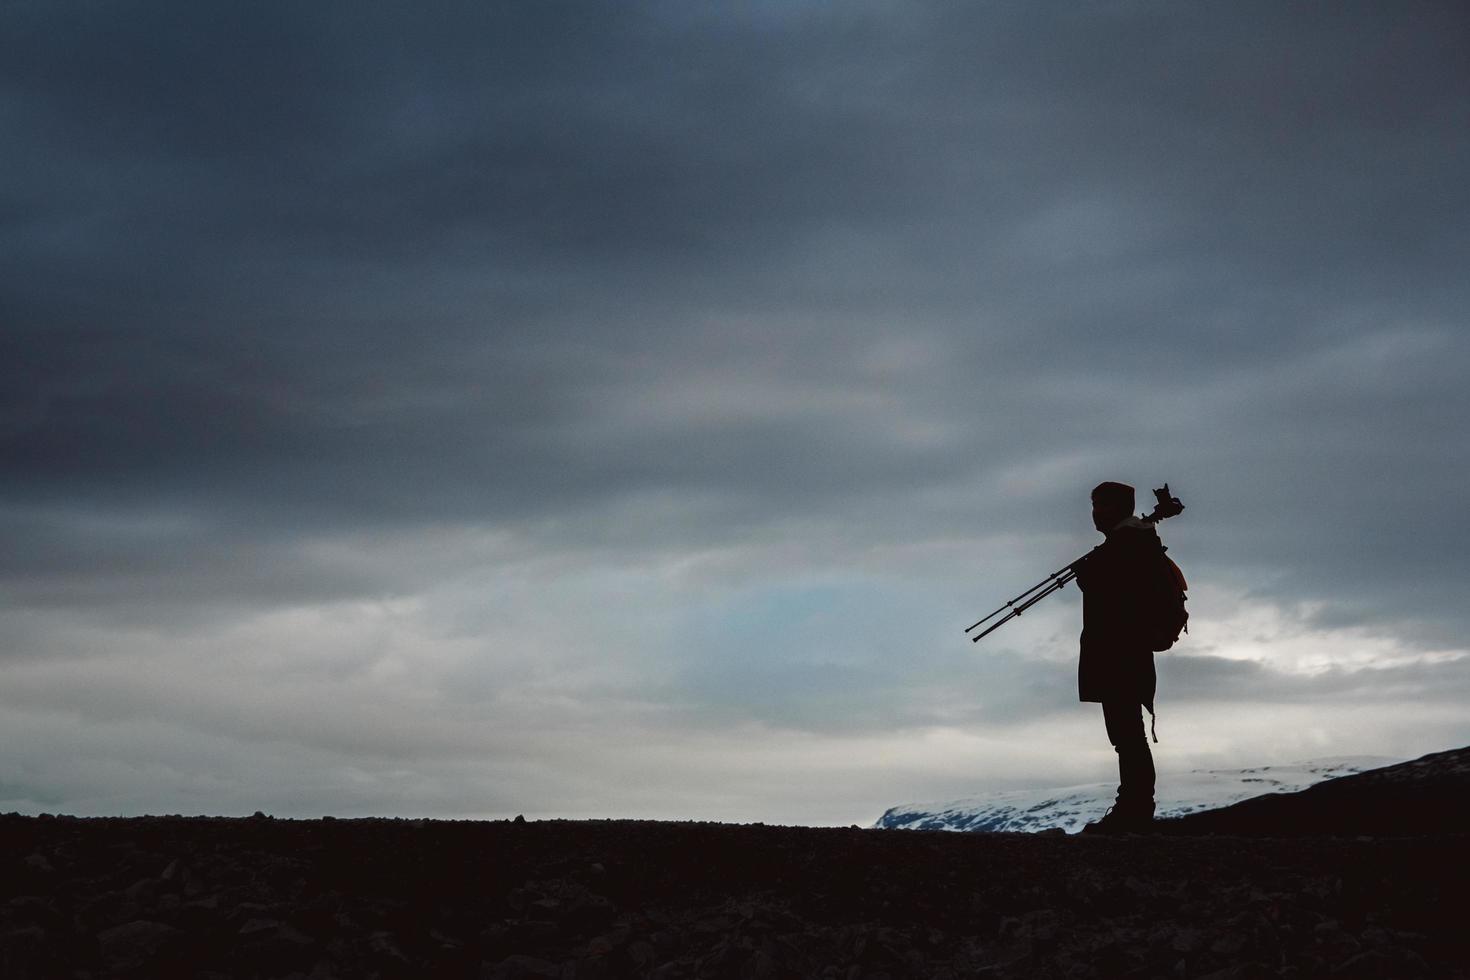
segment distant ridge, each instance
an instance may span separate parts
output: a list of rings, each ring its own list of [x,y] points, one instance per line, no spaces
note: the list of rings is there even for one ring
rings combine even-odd
[[[1056,828],[1075,833],[1086,823],[1101,816],[1113,802],[1117,783],[1105,782],[1042,790],[1011,791],[947,802],[902,804],[888,809],[873,826],[883,829],[943,830],[967,832],[1037,832]],[[1373,770],[1400,760],[1374,756],[1333,757],[1294,764],[1260,766],[1241,769],[1213,769],[1161,774],[1159,782],[1158,816],[1164,819],[1225,806],[1266,793],[1292,793],[1323,781]]]
[[[1331,779],[1296,792],[1272,793],[1208,811],[1189,814],[1162,824],[1159,831],[1172,834],[1225,834],[1255,836],[1331,836],[1354,835],[1392,836],[1470,833],[1466,820],[1470,802],[1470,746],[1426,755],[1415,760]]]

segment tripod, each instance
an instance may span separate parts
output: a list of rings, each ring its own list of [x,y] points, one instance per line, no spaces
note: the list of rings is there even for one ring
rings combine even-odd
[[[1020,616],[1028,608],[1047,596],[1061,589],[1076,577],[1076,568],[1090,557],[1089,553],[1063,567],[966,629],[967,634],[992,618],[1009,609],[1005,616],[971,639],[975,643],[1013,618]],[[1141,519],[1145,522],[1155,524],[1164,519],[1175,516],[1183,511],[1184,506],[1178,498],[1171,496],[1167,482],[1163,487],[1154,490],[1157,504],[1152,512]]]
[[[1010,612],[985,630],[972,638],[972,643],[978,641],[1011,619],[1019,616],[1032,605],[1054,592],[1063,588],[1076,577],[1076,566],[1085,561],[1087,556],[1083,556],[1049,576],[963,631],[968,633],[1008,608]]]

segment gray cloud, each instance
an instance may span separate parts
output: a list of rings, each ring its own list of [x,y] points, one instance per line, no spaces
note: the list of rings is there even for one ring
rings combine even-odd
[[[1260,701],[1277,704],[1347,703],[1430,704],[1449,706],[1461,704],[1470,693],[1470,674],[1463,659],[1352,668],[1336,667],[1310,674],[1278,670],[1263,662],[1196,655],[1180,655],[1161,658],[1159,671],[1162,684],[1171,700],[1182,702]]]

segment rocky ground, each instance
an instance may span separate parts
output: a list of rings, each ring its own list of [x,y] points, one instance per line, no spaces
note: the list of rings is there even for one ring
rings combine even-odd
[[[0,977],[512,978],[689,977],[1464,977],[1470,960],[1461,913],[1467,838],[1459,835],[1295,839],[1183,836],[1103,838],[616,821],[480,822],[194,818],[85,819],[1,816]]]

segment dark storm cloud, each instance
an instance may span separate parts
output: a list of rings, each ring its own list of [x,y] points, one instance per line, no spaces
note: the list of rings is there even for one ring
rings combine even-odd
[[[103,496],[107,501],[189,497],[225,506],[262,502],[287,514],[330,495],[330,513],[417,521],[425,512],[492,517],[620,487],[639,463],[640,447],[582,446],[574,427],[598,408],[577,393],[587,384],[640,382],[618,369],[621,352],[641,361],[689,316],[689,281],[709,283],[720,262],[754,252],[757,266],[816,214],[853,208],[858,189],[824,179],[834,165],[864,148],[860,129],[833,130],[816,107],[765,120],[773,94],[755,83],[772,56],[745,59],[759,38],[694,43],[637,12],[543,7],[506,15],[468,9],[433,25],[383,12],[302,15],[263,8],[222,18],[195,7],[138,19],[117,8],[32,11],[12,38],[11,89],[24,132],[10,195],[24,218],[10,237],[10,378],[12,493]],[[57,170],[97,174],[92,186],[56,182]],[[732,431],[731,443],[768,433]]]
[[[844,517],[868,536],[930,538],[985,523],[1022,532],[1051,524],[1098,478],[1139,471],[1187,483],[1197,553],[1270,594],[1351,597],[1322,618],[1441,617],[1465,570],[1451,534],[1464,451],[1450,421],[1465,416],[1463,323],[1470,138],[1459,120],[1470,93],[1458,7],[1239,7],[1183,13],[1168,7],[758,5],[717,14],[674,5],[451,4],[428,15],[386,5],[12,5],[6,8],[0,103],[9,132],[0,195],[4,497],[16,547],[4,573],[26,595],[62,596],[67,575],[94,581],[93,561],[72,543],[110,519],[134,527],[185,514],[187,529],[129,533],[102,553],[145,570],[191,567],[232,594],[246,581],[313,581],[325,596],[373,589],[360,573],[293,565],[299,536],[392,526],[510,523],[608,536],[610,507],[665,547]],[[1008,493],[994,475],[1062,459],[1068,479]],[[209,573],[195,558],[215,548],[247,571]],[[645,497],[684,521],[628,518]]]

